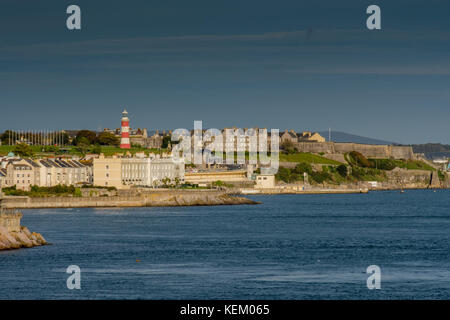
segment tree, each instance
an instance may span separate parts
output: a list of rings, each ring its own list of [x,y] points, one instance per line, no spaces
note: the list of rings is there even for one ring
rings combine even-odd
[[[77,146],[79,151],[83,154],[85,154],[87,151],[90,144],[89,140],[86,137],[82,137],[76,141],[76,146]]]
[[[78,145],[78,141],[83,138],[85,138],[88,140],[88,144],[91,145],[96,143],[97,141],[97,136],[96,132],[88,130],[79,130],[76,137],[74,140],[74,144],[77,145]]]
[[[100,145],[107,145],[116,146],[120,144],[120,140],[113,134],[109,132],[101,132],[98,136],[97,140]]]
[[[164,135],[161,148],[165,149],[168,148],[169,144],[170,142],[171,144],[171,136],[167,136],[169,135],[165,136]]]
[[[69,139],[70,141],[68,133],[64,132],[62,134],[62,144],[65,145],[69,144]]]
[[[347,166],[343,165],[339,165],[336,169],[339,174],[343,177],[347,177],[348,173],[348,171]]]
[[[92,149],[92,153],[96,154],[100,154],[102,151],[102,149],[100,145],[98,144],[96,144]]]
[[[20,157],[25,158],[34,156],[34,152],[30,146],[26,144],[22,143],[17,145],[16,145],[13,150],[13,153],[20,156]]]
[[[328,180],[331,180],[331,175],[327,172],[321,171],[323,172],[313,172],[312,177],[315,182],[324,184],[323,183]]]
[[[285,182],[289,182],[290,174],[291,174],[290,169],[283,167],[279,167],[278,172],[277,171],[276,176],[277,180],[280,180]]]
[[[303,162],[298,164],[297,164],[295,168],[293,170],[294,173],[299,174],[308,173],[308,175],[311,175],[313,171],[311,164]]]
[[[296,149],[293,142],[290,140],[284,140],[281,145],[281,149],[288,153],[295,153]]]
[[[164,184],[162,185],[167,188],[167,187],[171,187],[170,186],[171,179],[167,177],[164,178],[160,181]]]
[[[55,146],[51,145],[47,146],[44,146],[42,150],[45,152],[50,153],[57,153],[59,150],[59,148]]]
[[[0,134],[0,139],[2,143],[2,144],[6,145],[10,145],[14,144],[13,138],[15,133],[11,130],[6,130],[1,136]]]
[[[298,181],[302,179],[302,175],[295,171],[291,171],[289,168],[281,167],[280,167],[276,175],[276,179],[279,180],[283,181],[287,183],[290,183]]]

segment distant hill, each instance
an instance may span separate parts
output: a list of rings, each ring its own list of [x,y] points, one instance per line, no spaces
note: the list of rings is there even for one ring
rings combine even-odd
[[[363,144],[382,145],[387,145],[398,144],[394,142],[381,140],[367,137],[360,136],[343,132],[337,131],[331,131],[331,140],[335,142],[350,142]],[[328,140],[329,132],[327,131],[320,131],[319,134],[326,138],[327,142]]]
[[[445,145],[438,143],[429,143],[425,144],[422,144],[412,145],[415,154],[416,153],[423,153],[425,154],[427,158],[431,159],[440,158],[450,158],[450,145]]]

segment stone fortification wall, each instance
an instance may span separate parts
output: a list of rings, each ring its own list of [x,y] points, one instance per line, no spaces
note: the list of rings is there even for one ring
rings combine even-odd
[[[334,147],[334,143],[332,142],[325,142],[321,143],[317,142],[299,142],[296,144],[297,150],[300,152],[315,153],[320,153],[322,152],[327,154],[331,154],[336,153]]]
[[[344,154],[353,151],[361,152],[365,156],[371,158],[384,158],[405,159],[409,160],[414,159],[414,154],[411,146],[401,146],[379,145],[375,145],[352,143],[341,143],[327,142],[323,143],[307,142],[300,142],[296,144],[298,152],[318,153],[331,154]]]
[[[7,210],[2,211],[1,213],[0,211],[0,226],[5,228],[10,232],[19,232],[21,228],[20,223],[20,219],[21,221],[22,214],[18,212],[10,212]]]

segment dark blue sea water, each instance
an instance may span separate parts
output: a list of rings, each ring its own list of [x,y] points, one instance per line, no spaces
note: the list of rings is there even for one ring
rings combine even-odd
[[[263,204],[253,206],[182,207],[167,208],[27,210],[21,222],[33,231],[41,233],[54,245],[34,248],[0,252],[0,299],[299,299],[450,299],[450,190],[423,190],[400,193],[396,191],[343,195],[297,195],[253,196]],[[66,268],[73,264],[81,267],[81,290],[68,290],[66,284]],[[368,290],[366,268],[374,264],[381,268],[381,290]]]

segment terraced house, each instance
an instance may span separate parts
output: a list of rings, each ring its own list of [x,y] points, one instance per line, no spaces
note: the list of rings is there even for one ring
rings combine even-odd
[[[2,179],[2,187],[9,187],[16,186],[16,188],[27,191],[34,185],[43,187],[47,187],[59,185],[67,185],[88,184],[92,184],[92,167],[83,164],[76,160],[50,159],[40,159],[36,160],[28,159],[21,159],[10,161],[6,164],[5,168],[1,170],[0,178]]]

